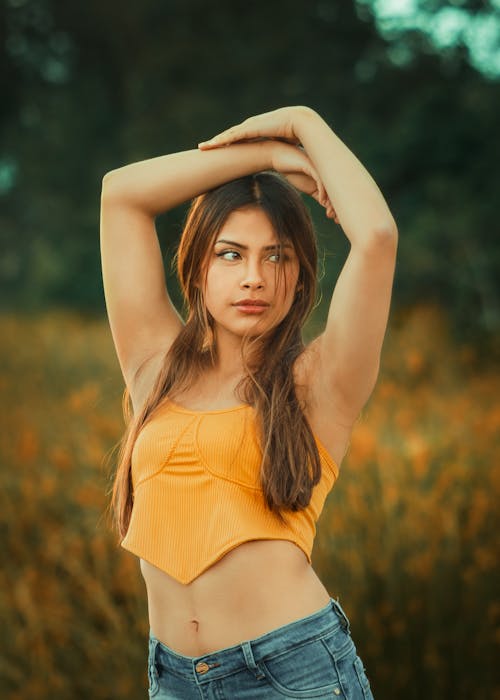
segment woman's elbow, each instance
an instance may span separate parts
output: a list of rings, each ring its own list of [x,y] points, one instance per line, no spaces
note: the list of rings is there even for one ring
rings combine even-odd
[[[388,221],[373,227],[367,239],[368,248],[381,250],[396,251],[398,243],[398,230],[395,222]]]

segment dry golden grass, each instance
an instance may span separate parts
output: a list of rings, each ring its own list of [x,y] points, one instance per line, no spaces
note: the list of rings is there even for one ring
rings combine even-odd
[[[450,339],[445,317],[433,308],[416,308],[392,324],[385,346],[379,382],[356,427],[339,481],[327,502],[319,530],[316,551],[317,568],[331,584],[331,593],[338,593],[353,621],[354,635],[382,698],[448,698],[493,697],[500,616],[497,579],[497,562],[499,547],[497,507],[500,490],[500,478],[495,459],[500,447],[500,378],[492,368],[477,368],[473,348],[457,348]]]
[[[500,608],[495,577],[499,542],[497,512],[500,477],[495,461],[500,441],[500,380],[491,367],[477,368],[473,348],[458,347],[450,340],[445,317],[433,308],[417,308],[393,320],[386,340],[379,384],[357,425],[337,483],[327,501],[319,527],[312,563],[332,595],[339,597],[350,618],[355,639],[378,699],[500,697],[493,680]],[[137,561],[119,547],[104,515],[109,496],[110,466],[106,460],[124,428],[121,412],[122,382],[107,322],[54,312],[32,318],[3,315],[0,384],[4,408],[1,442],[0,543],[5,558],[0,573],[0,617],[3,629],[0,662],[0,696],[6,700],[31,698],[134,699],[146,696],[147,605]]]

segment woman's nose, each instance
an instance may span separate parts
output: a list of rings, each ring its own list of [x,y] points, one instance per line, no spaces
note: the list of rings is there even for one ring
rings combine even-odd
[[[253,267],[249,265],[246,269],[243,277],[240,283],[240,288],[246,288],[259,289],[264,287],[264,281],[262,273],[259,266],[254,265]]]

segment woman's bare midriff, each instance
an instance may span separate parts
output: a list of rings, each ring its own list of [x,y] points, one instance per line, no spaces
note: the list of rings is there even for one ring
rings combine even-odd
[[[330,601],[330,595],[317,576],[301,549],[292,542],[283,540],[252,540],[236,547],[189,584],[184,585],[147,561],[140,559],[141,571],[147,587],[150,629],[159,641],[182,655],[194,657],[217,651],[254,638],[320,610]]]

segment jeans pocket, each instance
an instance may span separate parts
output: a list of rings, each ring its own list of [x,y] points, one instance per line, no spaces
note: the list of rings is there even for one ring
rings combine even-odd
[[[269,684],[285,697],[316,699],[332,698],[340,694],[340,684],[338,675],[330,654],[319,638],[295,646],[269,657],[264,658],[259,664]]]
[[[331,655],[338,674],[340,685],[342,692],[342,697],[349,698],[349,700],[374,700],[370,687],[369,681],[366,675],[363,663],[361,659],[357,654],[356,647],[349,632],[337,628],[335,632],[325,637],[323,641]]]

